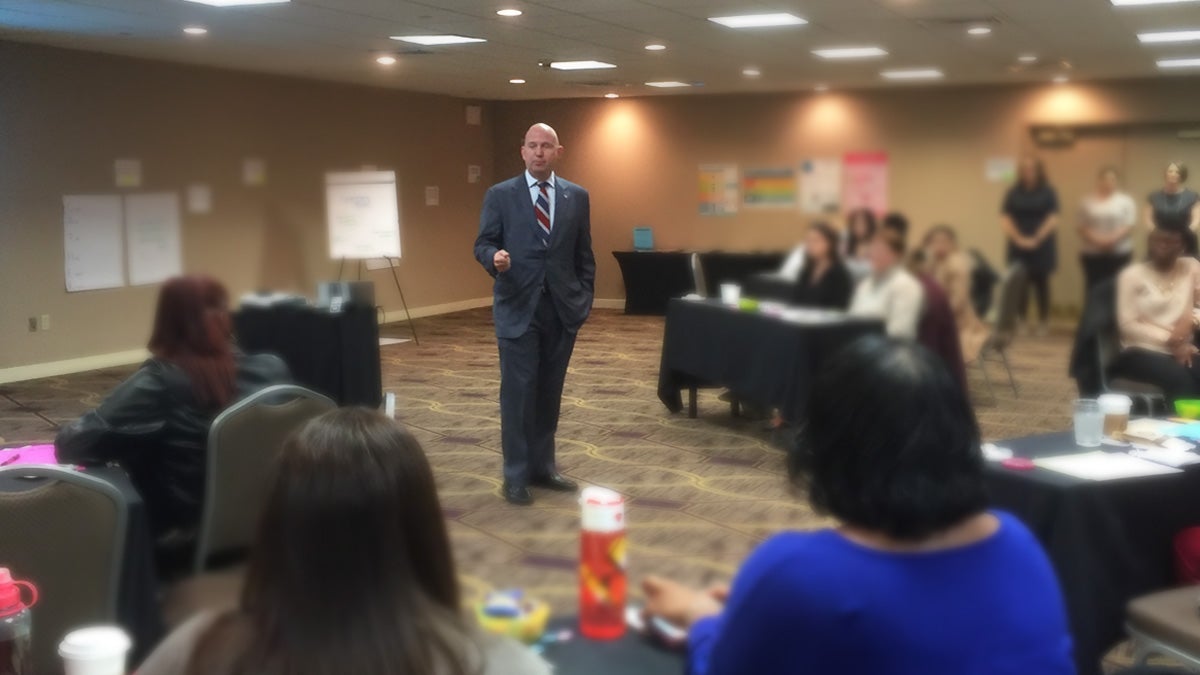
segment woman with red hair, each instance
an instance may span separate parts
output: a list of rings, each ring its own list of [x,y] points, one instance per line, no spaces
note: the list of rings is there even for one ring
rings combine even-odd
[[[174,530],[189,534],[198,524],[204,491],[207,433],[214,418],[231,403],[268,386],[291,380],[284,362],[273,354],[243,355],[233,344],[227,292],[219,282],[207,276],[184,276],[167,280],[159,294],[153,332],[148,347],[152,357],[107,397],[98,408],[59,430],[55,443],[60,461],[72,463],[120,462],[145,501],[155,537]]]

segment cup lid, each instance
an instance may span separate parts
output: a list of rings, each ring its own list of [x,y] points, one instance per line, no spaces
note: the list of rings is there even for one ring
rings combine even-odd
[[[76,630],[68,634],[59,645],[59,655],[64,658],[84,660],[109,658],[115,655],[127,652],[131,646],[131,640],[124,630],[115,626],[93,626]]]

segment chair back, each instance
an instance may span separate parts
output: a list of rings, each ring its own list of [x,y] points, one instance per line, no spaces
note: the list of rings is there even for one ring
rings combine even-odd
[[[692,253],[690,257],[690,263],[692,276],[695,289],[695,293],[701,297],[708,297],[707,288],[704,271],[701,262],[701,257],[699,253]]]
[[[1000,277],[979,249],[969,249],[968,254],[972,264],[971,270],[970,291],[971,302],[978,316],[983,317],[987,316],[992,306],[995,293],[995,287]]]
[[[286,439],[308,421],[337,407],[331,399],[302,387],[291,385],[276,385],[264,389],[232,405],[214,420],[209,433],[205,497],[194,561],[195,573],[203,572],[212,554],[248,548],[252,542],[265,499],[273,461]]]
[[[1009,267],[1000,283],[999,295],[994,316],[991,344],[995,349],[1003,350],[1010,344],[1017,331],[1018,321],[1021,309],[1020,305],[1024,296],[1024,292],[1028,279],[1027,272],[1021,264],[1014,264]]]
[[[67,468],[51,465],[25,465],[0,469],[0,564],[10,568],[14,577],[31,581],[39,590],[39,600],[32,611],[34,671],[41,673],[61,672],[61,660],[57,654],[57,645],[69,631],[88,624],[117,622],[117,601],[126,541],[129,505],[120,490],[104,480]]]

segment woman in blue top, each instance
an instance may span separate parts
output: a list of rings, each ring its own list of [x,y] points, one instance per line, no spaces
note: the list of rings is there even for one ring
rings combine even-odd
[[[1010,514],[986,510],[979,429],[965,395],[939,360],[919,346],[873,337],[857,341],[832,360],[819,377],[808,412],[808,423],[790,457],[790,472],[805,489],[814,508],[841,521],[835,529],[777,534],[750,556],[730,590],[697,591],[664,579],[649,578],[643,583],[649,612],[689,629],[689,673],[696,675],[768,675],[854,673],[877,675],[1071,675],[1074,670],[1064,605],[1053,570],[1032,534]]]

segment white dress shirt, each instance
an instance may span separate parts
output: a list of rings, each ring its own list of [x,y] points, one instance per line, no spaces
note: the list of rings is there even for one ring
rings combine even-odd
[[[548,197],[551,229],[552,231],[555,218],[556,189],[556,176],[553,172],[546,182],[550,184],[547,189]],[[540,193],[540,189],[538,186],[539,180],[531,175],[528,169],[525,173],[526,181],[530,191],[531,201],[536,209],[536,203]]]
[[[924,291],[919,281],[905,270],[898,266],[880,275],[872,274],[860,282],[853,297],[849,313],[856,316],[878,318],[885,322],[887,335],[894,338],[913,339],[917,338],[919,322],[924,304]]]

